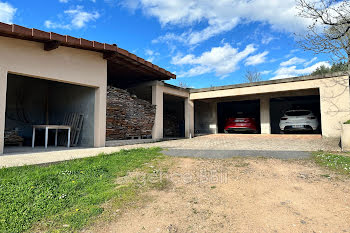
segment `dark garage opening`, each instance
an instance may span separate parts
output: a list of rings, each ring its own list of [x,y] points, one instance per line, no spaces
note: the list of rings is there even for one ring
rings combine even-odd
[[[220,133],[224,133],[224,129],[226,122],[227,118],[233,117],[237,115],[237,113],[242,113],[247,117],[255,118],[258,133],[260,133],[260,101],[258,100],[248,100],[244,101],[240,101],[224,102],[218,103],[217,107],[218,117],[218,132]]]
[[[180,97],[164,94],[163,98],[163,131],[164,137],[185,137],[185,128],[184,107],[184,99]]]
[[[273,134],[279,134],[280,132],[279,123],[281,118],[287,110],[308,110],[312,111],[318,120],[320,125],[321,125],[320,101],[320,95],[309,95],[307,96],[300,96],[288,97],[272,98],[270,101],[270,110],[271,132]],[[287,133],[320,134],[321,132],[321,127],[316,131],[299,131],[287,132]]]
[[[72,118],[73,114],[78,116],[80,124],[79,133],[74,129],[74,125],[68,125],[72,127],[71,136],[71,146],[73,146],[73,131],[75,131],[77,140],[77,146],[92,147],[94,144],[94,115],[95,89],[93,88],[40,79],[10,74],[8,76],[6,100],[5,140],[5,146],[31,146],[32,140],[32,129],[33,125],[64,125],[68,121],[66,117]],[[36,135],[35,146],[44,146],[44,130],[36,130]],[[64,140],[67,134],[67,130],[59,130],[59,142],[62,137],[62,144],[58,142],[58,146],[65,146],[67,140]],[[53,146],[55,139],[55,130],[49,130],[49,146]]]

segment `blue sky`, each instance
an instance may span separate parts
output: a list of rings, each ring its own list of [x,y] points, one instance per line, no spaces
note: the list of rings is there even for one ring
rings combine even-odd
[[[306,27],[310,22],[297,16],[294,0],[192,0],[80,0],[56,0],[42,1],[0,0],[0,21],[31,27],[108,43],[115,43],[120,47],[128,50],[176,74],[178,78],[169,82],[176,85],[182,83],[188,86],[197,88],[242,83],[245,70],[254,70],[261,72],[263,80],[286,78],[310,73],[321,65],[329,65],[329,57],[325,55],[315,55],[309,52],[305,52],[298,48],[295,41],[295,33],[300,34],[305,33]]]

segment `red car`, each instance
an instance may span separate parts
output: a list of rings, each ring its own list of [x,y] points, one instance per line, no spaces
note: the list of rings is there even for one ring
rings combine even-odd
[[[258,131],[256,122],[255,118],[251,117],[244,117],[239,115],[235,117],[231,117],[226,120],[226,125],[225,123],[224,131],[225,133],[238,132],[248,132],[257,133]]]

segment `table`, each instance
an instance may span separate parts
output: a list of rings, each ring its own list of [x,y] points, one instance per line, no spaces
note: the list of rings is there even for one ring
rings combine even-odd
[[[67,146],[69,149],[70,145],[70,142],[71,126],[61,125],[33,125],[33,131],[32,144],[32,148],[34,148],[35,144],[35,135],[36,129],[45,129],[45,148],[47,148],[48,142],[48,131],[49,129],[53,129],[56,130],[55,137],[55,147],[57,147],[58,130],[67,130],[68,132]]]

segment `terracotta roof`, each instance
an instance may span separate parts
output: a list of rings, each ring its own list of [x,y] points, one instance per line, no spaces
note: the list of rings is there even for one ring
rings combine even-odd
[[[94,41],[87,40],[82,38],[78,38],[72,37],[68,35],[61,35],[53,32],[49,32],[43,31],[33,28],[28,28],[21,26],[13,24],[12,25],[0,22],[0,36],[4,36],[9,37],[27,40],[41,42],[46,42],[55,41],[60,43],[60,46],[72,47],[80,49],[88,50],[105,53],[109,53],[113,52],[126,57],[133,60],[154,70],[161,73],[169,79],[177,77],[170,72],[139,57],[121,48],[114,44],[113,45]]]

